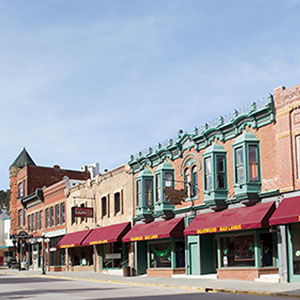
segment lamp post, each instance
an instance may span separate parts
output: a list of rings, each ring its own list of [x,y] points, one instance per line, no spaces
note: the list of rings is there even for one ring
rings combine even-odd
[[[42,243],[42,273],[40,274],[45,275],[46,275],[45,268],[45,243],[47,243],[51,240],[48,238],[46,238],[43,234],[38,240],[39,243]]]

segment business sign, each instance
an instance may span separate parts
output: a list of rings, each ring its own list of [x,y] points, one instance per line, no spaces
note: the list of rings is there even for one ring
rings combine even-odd
[[[184,201],[187,196],[187,192],[185,189],[179,190],[177,190],[173,188],[169,187],[165,187],[163,191],[166,199],[170,204],[175,204],[173,205],[179,204],[183,201]]]
[[[121,259],[121,253],[109,253],[105,255],[105,259]]]
[[[93,216],[93,208],[83,207],[74,207],[72,208],[73,212],[73,216],[75,217],[90,218],[94,217]]]

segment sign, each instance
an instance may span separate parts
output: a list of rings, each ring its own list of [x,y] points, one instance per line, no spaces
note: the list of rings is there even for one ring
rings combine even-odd
[[[10,235],[11,240],[12,239],[23,239],[32,238],[33,236],[34,235],[30,235],[26,232],[24,231],[20,231],[22,232],[19,232],[19,234],[16,234]]]
[[[184,201],[187,196],[187,192],[185,189],[179,190],[177,190],[173,188],[169,187],[165,187],[163,191],[167,201],[169,201],[170,204],[179,204],[183,201]]]
[[[121,253],[109,253],[105,255],[105,259],[121,259]]]
[[[94,217],[93,216],[93,208],[81,207],[74,207],[72,208],[73,212],[73,216],[75,217],[90,218]]]
[[[158,235],[156,234],[152,235],[142,236],[134,237],[133,237],[129,240],[132,241],[141,241],[145,240],[158,239]]]
[[[198,234],[212,233],[221,232],[233,231],[242,230],[242,225],[240,224],[236,224],[238,225],[223,226],[219,227],[205,228],[199,229],[195,232]]]

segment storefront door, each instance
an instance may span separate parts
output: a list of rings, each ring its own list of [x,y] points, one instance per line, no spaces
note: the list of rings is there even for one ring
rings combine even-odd
[[[203,234],[205,235],[200,235],[200,242],[201,252],[200,250],[201,256],[201,274],[205,274],[216,273],[216,263],[215,236],[212,234]]]
[[[190,268],[189,273],[191,275],[198,275],[200,274],[199,261],[199,250],[198,243],[189,243],[189,263]]]

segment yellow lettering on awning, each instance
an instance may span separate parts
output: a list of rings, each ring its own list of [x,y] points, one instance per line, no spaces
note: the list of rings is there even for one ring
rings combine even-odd
[[[199,234],[209,233],[213,233],[217,232],[217,228],[215,227],[211,228],[208,228],[198,229],[196,233]]]
[[[154,235],[149,235],[144,237],[145,240],[156,239],[158,238],[158,235],[156,234]]]
[[[139,236],[141,237],[133,237],[129,240],[132,241],[142,241],[143,240],[143,236]]]
[[[89,243],[89,245],[93,245],[100,244],[108,243],[108,241],[106,240],[102,240],[100,241],[94,241]]]
[[[72,244],[68,245],[64,245],[60,247],[62,248],[68,248],[76,246],[74,245],[76,244]]]

